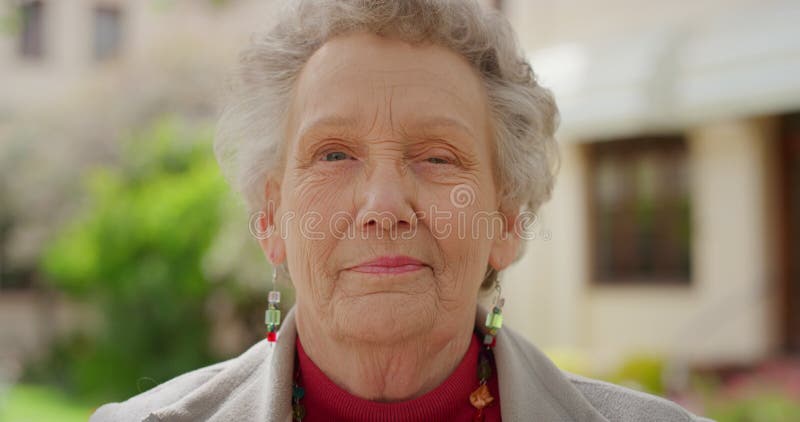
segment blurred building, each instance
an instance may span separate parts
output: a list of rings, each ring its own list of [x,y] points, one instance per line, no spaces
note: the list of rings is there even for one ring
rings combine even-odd
[[[41,353],[56,336],[96,319],[86,308],[75,306],[39,282],[36,270],[38,257],[50,234],[77,204],[68,191],[77,186],[83,170],[107,158],[101,152],[111,143],[117,142],[133,115],[147,113],[147,108],[195,107],[199,104],[216,103],[225,83],[224,76],[236,60],[236,55],[251,33],[269,22],[274,1],[174,0],[4,0],[0,2],[0,379],[4,362],[18,362]],[[20,162],[23,156],[37,166],[19,174],[7,164]],[[199,111],[213,119],[214,108]],[[70,188],[58,195],[62,182]],[[183,96],[167,103],[165,96]]]
[[[607,369],[634,353],[655,353],[692,366],[748,365],[769,357],[800,353],[800,79],[796,77],[800,64],[800,6],[797,2],[708,0],[676,3],[627,0],[601,1],[505,1],[502,8],[515,26],[542,83],[554,91],[563,117],[558,136],[562,149],[562,167],[551,204],[544,206],[526,257],[506,276],[508,319],[544,348],[578,351],[597,370]]]
[[[163,50],[165,46],[182,45],[186,56],[207,54],[232,63],[240,46],[254,30],[268,23],[274,1],[191,0],[6,0],[0,3],[0,76],[0,119],[18,111],[43,106],[69,95],[92,79],[114,70],[153,59],[153,52]]]

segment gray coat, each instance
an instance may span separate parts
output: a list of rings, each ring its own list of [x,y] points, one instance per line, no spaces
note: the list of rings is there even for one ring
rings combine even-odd
[[[293,309],[286,315],[277,344],[272,345],[263,340],[238,357],[184,374],[120,403],[104,404],[92,416],[89,422],[168,421],[270,421],[291,422],[291,397],[296,331]],[[608,383],[578,376],[560,370],[538,349],[512,330],[505,326],[498,335],[495,350],[502,418],[505,422],[536,421],[710,421],[693,415],[670,401]],[[478,327],[482,327],[486,310],[478,309],[476,320]]]

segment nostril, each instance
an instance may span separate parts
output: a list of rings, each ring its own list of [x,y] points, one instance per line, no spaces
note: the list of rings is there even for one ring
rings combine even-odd
[[[364,227],[374,227],[376,226],[387,229],[394,228],[408,228],[412,227],[412,219],[406,218],[400,218],[392,213],[371,213],[362,220],[364,223]]]

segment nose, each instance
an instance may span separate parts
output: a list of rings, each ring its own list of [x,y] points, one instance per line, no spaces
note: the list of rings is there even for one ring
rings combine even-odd
[[[377,230],[379,234],[383,232],[396,233],[415,228],[417,223],[417,216],[413,208],[414,184],[400,164],[390,161],[377,164],[368,172],[366,182],[360,196],[361,200],[356,221],[364,231]]]

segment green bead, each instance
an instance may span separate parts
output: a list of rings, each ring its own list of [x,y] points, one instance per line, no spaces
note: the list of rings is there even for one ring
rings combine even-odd
[[[299,386],[295,385],[293,389],[293,399],[295,400],[299,400],[303,398],[305,393],[303,388]]]
[[[267,309],[265,313],[265,324],[270,325],[279,325],[281,321],[281,314],[280,310],[274,309]]]
[[[490,328],[498,329],[502,328],[503,318],[502,314],[495,313],[491,313],[487,318],[486,326]]]

